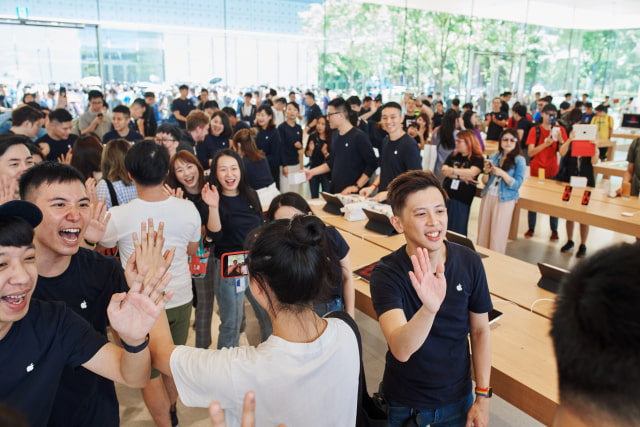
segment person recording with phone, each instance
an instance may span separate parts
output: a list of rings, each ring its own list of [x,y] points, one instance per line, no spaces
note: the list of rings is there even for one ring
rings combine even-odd
[[[551,178],[557,175],[559,169],[557,152],[559,148],[567,139],[567,134],[564,127],[557,125],[557,108],[551,104],[548,104],[542,108],[542,124],[537,125],[530,129],[527,139],[528,153],[531,159],[530,164],[530,175]],[[536,212],[528,211],[528,229],[524,236],[530,239],[534,234],[537,216]],[[555,241],[559,240],[558,230],[558,217],[550,217],[550,223],[551,233],[550,240]],[[539,170],[545,170],[541,174]]]

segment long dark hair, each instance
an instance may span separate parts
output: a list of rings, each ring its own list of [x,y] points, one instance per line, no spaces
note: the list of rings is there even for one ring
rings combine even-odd
[[[283,206],[292,207],[306,215],[312,210],[304,198],[297,193],[293,192],[281,193],[272,200],[266,215],[267,220],[271,221],[275,219],[275,214],[278,209]]]
[[[220,194],[222,194],[222,187],[220,183],[217,179],[217,162],[221,157],[226,156],[234,158],[238,164],[240,172],[240,181],[238,185],[239,194],[260,217],[262,217],[262,208],[256,192],[251,187],[244,167],[244,163],[239,155],[234,151],[230,149],[223,149],[216,152],[213,157],[211,163],[211,172],[209,176],[209,184],[214,185]],[[221,199],[221,203],[226,203],[225,199]]]
[[[502,164],[502,170],[508,171],[513,168],[515,168],[515,159],[518,155],[522,155],[522,151],[521,148],[518,134],[516,129],[505,129],[501,134],[499,140],[499,152],[503,155],[502,140],[503,136],[508,135],[515,137],[517,141],[515,146],[513,150],[506,155]]]
[[[205,181],[204,171],[202,166],[196,157],[187,150],[180,150],[171,157],[169,165],[169,172],[165,181],[165,183],[174,189],[181,188],[186,194],[186,189],[182,183],[178,180],[175,172],[176,162],[179,160],[183,162],[193,164],[196,168],[198,172],[198,177],[197,181],[199,192],[204,185]]]
[[[333,132],[329,125],[327,116],[322,116],[318,117],[317,121],[323,120],[325,124],[325,130],[324,135],[320,135],[317,130],[317,123],[315,129],[311,136],[315,135],[318,142],[322,141],[327,144],[327,149],[330,153],[331,149],[331,141]]]
[[[458,117],[458,112],[452,109],[448,109],[445,113],[442,119],[441,124],[439,131],[439,140],[441,145],[446,149],[455,149],[455,144],[454,132],[456,129],[456,125]]]

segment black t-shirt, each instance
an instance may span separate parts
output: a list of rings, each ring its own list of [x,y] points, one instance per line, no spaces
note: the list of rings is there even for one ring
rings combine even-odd
[[[570,108],[571,107],[571,103],[567,101],[563,101],[559,106],[559,109],[562,110],[566,110]]]
[[[196,108],[192,100],[188,98],[186,99],[176,98],[173,102],[171,108],[171,112],[179,111],[181,115],[186,118],[189,113]],[[186,128],[186,122],[182,120],[176,119],[182,129]]]
[[[266,158],[254,162],[244,155],[243,159],[246,175],[251,187],[256,190],[269,186],[274,183],[274,179],[271,174],[268,162]]]
[[[114,139],[123,138],[132,143],[139,141],[144,139],[144,137],[136,131],[129,129],[129,133],[125,136],[121,136],[117,131],[113,130],[108,132],[104,135],[102,140],[103,144],[105,144]]]
[[[298,142],[302,143],[302,128],[298,124],[291,126],[286,122],[284,122],[277,127],[280,136],[281,146],[280,165],[283,166],[295,165],[299,163],[298,147],[297,149],[294,144]]]
[[[107,342],[106,337],[97,332],[85,321],[61,302],[48,302],[32,299],[26,316],[13,324],[5,337],[0,340],[0,365],[2,369],[0,384],[0,401],[19,411],[30,426],[46,426],[48,422],[64,368],[76,368],[91,359]],[[120,420],[107,419],[83,425],[104,425],[117,426]],[[64,425],[73,425],[72,414]],[[65,404],[71,407],[78,401],[70,401]],[[87,394],[93,391],[85,390]]]
[[[230,148],[229,138],[208,134],[203,141],[197,143],[195,151],[198,159],[205,170],[210,169],[210,161],[216,152],[220,150]]]
[[[325,162],[325,158],[322,149],[327,143],[326,141],[320,139],[317,133],[314,133],[309,136],[306,148],[304,149],[307,150],[310,142],[314,142],[314,148],[311,154],[310,159],[310,167],[312,168],[320,165]]]
[[[325,229],[329,245],[329,249],[333,258],[337,261],[332,264],[332,272],[336,280],[332,287],[328,293],[331,300],[338,298],[343,296],[343,273],[341,265],[339,261],[346,257],[350,249],[347,243],[339,232],[332,226],[327,226]]]
[[[404,363],[397,360],[391,352],[387,350],[383,384],[383,392],[387,398],[404,406],[420,409],[435,409],[459,401],[471,392],[471,371],[469,346],[467,337],[470,330],[469,312],[486,313],[492,308],[484,267],[477,254],[468,248],[445,241],[447,249],[445,272],[447,287],[446,295],[427,338],[421,347]],[[408,271],[414,270],[405,246],[382,258],[372,272],[370,286],[372,302],[378,317],[389,310],[402,309],[408,320],[423,306],[410,281]]]
[[[498,141],[502,132],[503,132],[504,128],[496,123],[492,120],[490,122],[488,127],[486,140],[494,141]],[[496,119],[500,121],[508,119],[508,115],[501,111],[497,113],[493,112],[488,114],[493,115]]]
[[[357,180],[363,173],[370,177],[378,166],[378,163],[368,138],[362,131],[354,127],[344,135],[340,135],[337,130],[333,132],[332,141],[332,149],[330,154],[327,158],[327,163],[331,169],[331,185],[333,193],[341,193],[347,186],[355,185]]]
[[[46,134],[36,140],[36,143],[47,143],[50,148],[50,153],[46,156],[46,160],[57,161],[59,156],[66,154],[78,137],[77,135],[71,134],[69,136],[66,140],[55,140],[48,135],[50,134]]]
[[[121,263],[114,259],[81,247],[76,255],[72,255],[69,267],[61,275],[50,278],[39,276],[33,297],[45,301],[62,301],[73,311],[91,324],[96,331],[106,337],[108,321],[107,316],[107,307],[113,294],[128,291]],[[66,367],[63,372],[50,419],[49,426],[90,425],[119,425],[119,410],[113,382],[82,368]]]
[[[205,226],[208,221],[209,207],[202,199],[201,193],[193,194],[187,193],[189,192],[184,191],[184,197],[194,203],[195,206],[198,211],[201,218],[201,224]]]
[[[404,116],[403,125],[405,131],[407,130],[409,125],[410,125],[416,121],[416,115],[407,114]]]
[[[208,235],[212,238],[215,245],[214,254],[219,259],[222,254],[232,252],[243,251],[245,239],[249,232],[260,225],[263,219],[247,201],[243,196],[239,196],[230,197],[220,194],[219,212],[222,229],[216,233],[208,231]]]
[[[263,151],[268,160],[270,167],[278,167],[280,158],[280,148],[281,142],[278,130],[275,127],[270,129],[259,129],[256,139],[256,144],[257,148]]]
[[[519,130],[523,130],[523,136],[521,142],[521,146],[522,148],[526,147],[526,143],[529,131],[533,126],[531,122],[529,121],[527,117],[523,117],[518,121],[517,128]]]
[[[322,116],[322,112],[320,108],[317,103],[315,103],[311,106],[307,106],[306,116],[307,124],[308,126],[313,120],[317,119]]]
[[[383,140],[382,149],[380,157],[380,164],[381,172],[379,186],[379,191],[386,191],[388,184],[397,176],[409,170],[422,170],[420,153],[417,145],[412,137],[405,133],[402,137],[395,141],[391,141],[388,136]]]
[[[447,176],[442,183],[450,198],[458,200],[470,206],[476,193],[476,185],[465,183],[463,180],[453,180]],[[446,159],[444,164],[452,167],[468,169],[472,166],[478,167],[481,173],[483,166],[483,158],[474,156],[470,159],[460,154],[451,153]],[[452,182],[457,181],[457,189],[452,188]]]
[[[442,121],[443,116],[444,118],[444,113],[441,114],[441,113],[434,112],[434,115],[432,121],[432,128],[434,129],[440,126]]]

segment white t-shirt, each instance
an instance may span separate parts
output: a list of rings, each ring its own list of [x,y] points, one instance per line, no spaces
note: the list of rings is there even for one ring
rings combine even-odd
[[[213,401],[219,401],[225,412],[228,425],[235,426],[239,425],[244,394],[252,389],[256,396],[256,416],[257,426],[273,427],[282,423],[288,426],[355,426],[360,361],[356,338],[350,326],[340,319],[330,318],[326,329],[318,339],[309,343],[291,343],[273,335],[257,347],[241,347],[212,350],[180,346],[173,351],[170,361],[170,368],[182,402],[187,406],[206,407]]]
[[[164,222],[165,250],[176,247],[175,255],[169,270],[173,278],[166,289],[175,291],[173,297],[167,304],[167,308],[174,308],[192,301],[191,276],[188,265],[187,245],[191,242],[198,242],[201,235],[201,218],[194,204],[187,200],[170,197],[164,201],[152,202],[135,199],[124,205],[112,207],[109,211],[111,218],[107,226],[105,234],[100,244],[106,247],[114,247],[117,243],[123,269],[134,250],[132,234],[135,231],[140,239],[140,228],[142,222],[147,222],[148,218],[153,218],[155,229],[159,226],[160,222]]]

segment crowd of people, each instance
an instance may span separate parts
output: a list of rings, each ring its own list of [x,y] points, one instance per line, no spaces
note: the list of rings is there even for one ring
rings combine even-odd
[[[324,316],[338,310],[355,317],[355,293],[347,243],[338,231],[314,216],[303,194],[317,198],[320,191],[358,195],[391,205],[393,226],[407,244],[379,261],[370,278],[372,302],[389,349],[381,389],[388,406],[387,425],[486,426],[489,420],[491,352],[488,312],[493,308],[483,265],[475,251],[445,240],[447,230],[467,235],[470,210],[479,183],[483,186],[477,244],[504,253],[513,210],[529,164],[531,175],[565,180],[582,175],[594,186],[592,163],[607,155],[595,150],[592,157],[571,157],[574,123],[597,124],[600,139],[610,139],[613,125],[604,103],[595,107],[587,100],[553,106],[552,99],[538,96],[531,108],[510,100],[508,92],[492,100],[492,111],[480,116],[475,105],[454,99],[448,105],[436,96],[412,97],[383,103],[381,95],[317,100],[314,92],[288,94],[288,100],[272,88],[262,101],[249,91],[235,108],[217,103],[204,88],[197,102],[190,98],[190,88],[183,84],[170,107],[172,120],[160,121],[156,113],[155,95],[149,92],[125,105],[95,89],[88,91],[86,111],[73,115],[63,93],[50,108],[29,99],[12,110],[8,127],[0,136],[0,260],[0,360],[10,373],[0,385],[0,400],[31,425],[119,425],[119,413],[114,381],[141,389],[144,402],[157,426],[178,425],[177,399],[189,406],[211,406],[214,421],[222,407],[231,425],[238,425],[247,399],[259,425],[354,425],[362,422],[359,341],[349,320]],[[572,370],[576,352],[563,344],[579,340],[582,347],[615,339],[596,325],[575,335],[583,323],[572,307],[582,302],[581,286],[604,292],[602,272],[611,266],[602,262],[597,275],[581,264],[561,292],[552,333],[558,349],[562,418],[584,420],[584,416],[640,420],[637,391],[610,386],[611,398],[599,406],[590,407],[591,383],[585,392]],[[239,348],[246,296],[259,323],[261,345]],[[225,256],[247,250],[246,275],[222,276]],[[638,195],[640,151],[636,139],[629,150],[629,168],[624,178]],[[613,327],[615,317],[624,314],[628,323],[640,327],[640,319],[630,311],[612,312],[602,326]],[[640,379],[631,361],[610,381]],[[214,299],[219,309],[220,323],[215,350],[211,349]],[[605,256],[632,256],[638,245],[609,249]],[[581,224],[578,257],[585,257],[588,227]],[[630,262],[627,286],[636,303],[640,298],[630,278],[638,271]],[[185,346],[195,308],[196,347]],[[573,223],[567,222],[567,241],[560,251],[573,251]],[[622,395],[630,411],[618,414],[615,398]],[[551,240],[558,240],[558,218],[551,218]],[[527,237],[534,236],[536,215],[530,212]],[[121,345],[107,344],[107,325]],[[593,311],[604,312],[599,301],[591,301]],[[426,156],[432,157],[427,171],[423,167]],[[608,304],[624,303],[612,297]]]

